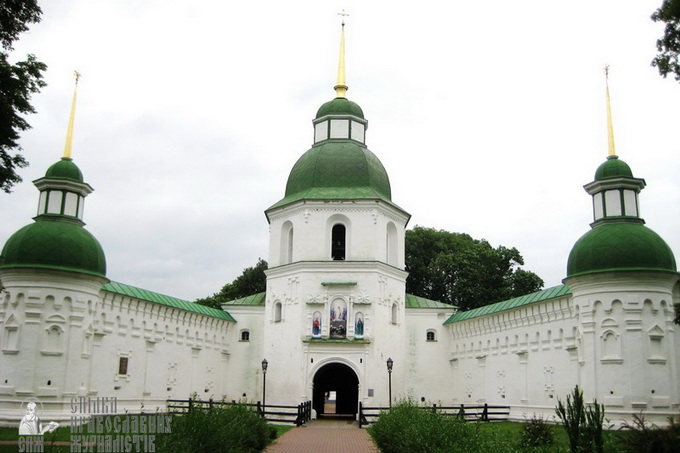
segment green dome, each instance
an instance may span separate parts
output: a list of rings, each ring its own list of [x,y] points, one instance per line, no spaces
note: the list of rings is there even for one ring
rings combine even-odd
[[[327,115],[352,115],[364,119],[364,115],[362,110],[359,105],[345,98],[336,98],[322,105],[317,112],[316,119],[320,118]]]
[[[630,270],[676,271],[676,263],[672,251],[663,239],[655,232],[640,223],[618,222],[598,225],[580,238],[573,247],[568,259],[567,272],[568,277],[584,274],[607,271]]]
[[[391,203],[391,190],[387,172],[377,157],[369,150],[352,141],[328,141],[313,147],[300,157],[291,171],[288,180],[284,199],[275,204],[272,208],[303,199],[332,200],[365,199],[380,199]]]
[[[606,161],[597,168],[594,180],[600,180],[621,177],[626,177],[633,178],[632,172],[629,166],[615,155],[613,156],[609,156]]]
[[[105,277],[106,269],[106,262],[103,250],[96,238],[79,224],[67,222],[39,219],[35,223],[25,226],[11,236],[5,245],[0,258],[0,268],[31,267],[57,269],[91,274]]]
[[[61,160],[51,166],[47,171],[45,177],[50,178],[67,179],[79,182],[84,182],[83,175],[79,168],[75,165],[71,159],[67,158],[62,158]]]

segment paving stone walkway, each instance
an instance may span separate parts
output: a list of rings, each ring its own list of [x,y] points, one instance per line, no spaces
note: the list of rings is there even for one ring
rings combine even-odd
[[[286,433],[266,449],[264,453],[375,453],[379,452],[366,430],[359,428],[356,421],[334,420],[313,420],[304,427],[294,428]]]

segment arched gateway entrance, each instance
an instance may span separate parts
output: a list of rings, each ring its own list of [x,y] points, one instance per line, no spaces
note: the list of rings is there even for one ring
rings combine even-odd
[[[349,416],[356,416],[358,409],[358,391],[359,381],[355,372],[347,365],[340,363],[331,363],[321,367],[314,375],[313,384],[313,407],[316,412],[318,417]]]

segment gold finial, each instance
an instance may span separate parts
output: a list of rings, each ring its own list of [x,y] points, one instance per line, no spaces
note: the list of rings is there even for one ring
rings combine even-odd
[[[616,156],[615,147],[614,137],[612,116],[611,111],[611,106],[609,90],[608,82],[609,70],[609,65],[605,65],[604,70],[605,74],[606,88],[606,98],[607,120],[608,146],[608,156]]]
[[[74,71],[75,82],[75,86],[73,95],[71,108],[68,126],[67,130],[67,134],[63,158],[71,159],[72,144],[74,124],[77,90],[78,83],[81,75],[78,71]]]
[[[340,52],[338,70],[337,82],[334,88],[336,92],[336,96],[339,98],[345,98],[348,88],[346,84],[345,77],[345,41],[344,37],[345,17],[350,15],[343,10],[342,12],[338,13],[338,15],[342,16],[342,24],[340,46]]]

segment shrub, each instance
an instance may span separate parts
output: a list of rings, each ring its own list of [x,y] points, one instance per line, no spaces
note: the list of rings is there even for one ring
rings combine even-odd
[[[677,453],[680,449],[680,424],[673,417],[669,418],[669,425],[665,427],[659,427],[655,425],[646,423],[644,417],[635,415],[632,424],[625,424],[623,427],[625,430],[619,440],[619,447],[621,452],[628,453]]]
[[[550,425],[542,418],[535,415],[524,425],[521,433],[520,446],[523,447],[528,447],[543,446],[553,444],[554,438],[551,425]]]
[[[570,396],[568,395],[566,401],[566,408],[559,399],[556,413],[563,423],[569,439],[570,447],[572,453],[604,453],[604,447],[603,429],[604,415],[604,406],[599,404],[596,399],[592,406],[586,406],[583,399],[583,393],[577,385]]]
[[[237,404],[225,406],[215,407],[211,409],[194,409],[189,414],[173,417],[170,433],[157,436],[156,451],[190,453],[255,453],[260,452],[272,441],[276,434],[275,429],[269,425],[255,412],[247,407]]]
[[[431,408],[420,407],[411,400],[406,400],[393,405],[391,410],[382,413],[377,422],[367,430],[382,453],[511,453],[515,451],[515,440],[500,437],[489,431],[480,429],[479,423],[467,423],[455,415],[446,415]]]

